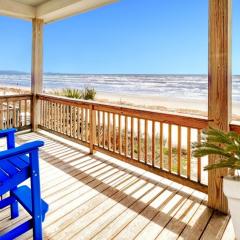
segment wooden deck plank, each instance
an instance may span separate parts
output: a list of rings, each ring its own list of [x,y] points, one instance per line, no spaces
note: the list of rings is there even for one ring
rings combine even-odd
[[[138,235],[140,231],[144,229],[144,228],[161,210],[167,203],[171,201],[172,203],[177,205],[177,204],[184,199],[181,198],[189,197],[187,193],[186,196],[180,196],[183,194],[178,194],[182,189],[182,188],[175,192],[167,191],[165,191],[167,197],[163,198],[164,194],[162,194],[145,208],[143,212],[140,214],[120,232],[115,238],[116,239],[123,239],[127,237],[127,236],[131,239],[133,239]],[[168,196],[167,194],[171,193]],[[174,199],[174,201],[170,200]]]
[[[102,194],[99,195],[97,194],[91,198],[83,204],[78,205],[78,207],[75,211],[71,211],[65,212],[65,215],[61,218],[56,218],[55,214],[51,215],[56,219],[54,226],[51,226],[47,227],[48,233],[48,237],[53,237],[54,240],[57,236],[57,238],[62,235],[66,235],[64,234],[68,231],[64,230],[68,228],[72,228],[72,223],[73,223],[82,216],[88,213],[92,208],[97,207],[97,205],[101,204],[102,201],[106,201],[109,197],[117,191],[117,190],[110,188],[105,188],[104,190],[103,186],[99,186],[99,188],[102,187],[103,191],[102,190]],[[119,184],[120,189],[130,183],[133,179],[118,179],[117,181],[115,180],[116,184],[116,188]],[[76,202],[71,202],[71,204],[79,204],[79,201],[74,201]],[[59,230],[56,234],[56,227],[59,227]],[[61,211],[61,209],[58,210]],[[121,181],[123,182],[118,182]]]
[[[19,144],[32,140],[41,139],[45,141],[45,145],[40,154],[42,195],[50,206],[50,210],[46,217],[44,225],[44,233],[45,239],[96,239],[100,240],[115,239],[143,239],[200,239],[234,239],[234,233],[229,216],[220,215],[208,208],[203,200],[205,195],[186,187],[142,170],[136,171],[135,167],[129,166],[124,163],[118,163],[112,158],[99,154],[91,156],[84,149],[71,146],[64,142],[35,133],[30,133],[18,136],[17,140]],[[9,207],[0,211],[0,217],[1,233],[8,231],[13,227],[29,219],[28,214],[20,207],[20,218],[10,220]],[[23,235],[18,239],[32,239],[32,231]]]
[[[104,239],[112,239],[117,232],[128,224],[131,219],[135,217],[138,213],[142,211],[146,206],[150,202],[163,191],[163,188],[155,186],[152,184],[145,182],[143,186],[136,192],[132,195],[128,194],[128,196],[122,201],[118,203],[109,211],[106,214],[102,215],[89,226],[81,231],[74,235],[73,239],[90,239],[102,228],[107,231],[107,234],[104,233]]]
[[[214,212],[214,213],[207,226],[201,238],[201,240],[202,240],[217,239],[215,240],[221,239],[223,235],[229,221],[229,216],[227,215],[222,214],[218,212]]]
[[[222,238],[222,240],[235,240],[235,235],[233,227],[232,220],[230,219],[227,226]]]
[[[167,189],[168,186],[166,185],[157,196],[148,202],[147,203],[141,202],[137,202],[127,209],[122,213],[113,221],[108,225],[100,232],[96,235],[94,239],[111,239],[113,238],[119,233],[137,216],[145,210],[147,206],[157,199],[159,200],[159,204],[161,205],[166,199],[171,198],[175,195],[175,192],[168,190]],[[152,210],[156,212],[157,210],[152,208]]]
[[[213,211],[212,209],[208,208],[206,204],[204,203],[202,203],[185,228],[178,239],[185,240],[190,240],[199,239],[201,236],[208,223],[210,218],[212,217]]]
[[[120,180],[118,179],[114,179],[114,174],[113,177],[109,177],[105,184],[101,184],[99,180],[96,180],[90,183],[91,189],[86,188],[86,186],[83,186],[81,190],[79,189],[74,192],[75,197],[74,195],[72,199],[72,193],[63,199],[59,199],[58,203],[54,202],[55,206],[58,205],[58,207],[54,213],[50,213],[48,218],[48,222],[50,223],[55,222],[60,220],[60,222],[70,215],[72,217],[71,215],[74,214],[74,210],[78,210],[76,208],[81,206],[81,205],[89,200],[94,197],[98,195],[99,192],[102,192],[107,189],[108,185],[107,186],[108,182],[113,182],[113,187],[114,185],[114,180]],[[49,228],[48,226],[47,229],[51,229],[51,224],[49,224]],[[82,189],[84,188],[85,190]],[[83,192],[86,191],[85,193]]]
[[[73,223],[72,223],[68,229],[65,229],[65,236],[70,236],[71,239],[73,239],[73,236],[79,232],[81,230],[82,230],[87,227],[90,230],[93,225],[93,221],[97,219],[103,219],[106,214],[108,217],[108,213],[114,214],[113,208],[116,207],[117,203],[122,201],[125,204],[126,199],[129,199],[128,194],[134,193],[135,191],[135,195],[141,191],[143,195],[147,191],[143,188],[144,184],[144,181],[138,180],[136,180],[136,182],[124,191],[121,191],[117,193],[114,197],[109,198],[101,204],[88,213],[82,217],[77,219],[78,220]],[[109,221],[109,218],[104,219]],[[89,231],[89,236],[91,233],[91,231]],[[104,224],[104,221],[101,223]]]
[[[116,187],[120,188],[119,189],[119,190],[114,189],[110,187],[105,190],[100,194],[94,197],[77,209],[77,211],[72,214],[69,214],[67,219],[66,217],[64,221],[60,221],[57,223],[55,223],[55,227],[59,227],[59,231],[57,233],[53,232],[53,237],[57,237],[61,238],[61,236],[65,236],[67,230],[66,229],[71,227],[72,222],[76,221],[78,218],[83,216],[89,212],[93,209],[97,207],[109,198],[113,196],[122,189],[134,183],[135,180],[131,177],[124,175],[123,177],[119,178],[117,182],[116,183]],[[50,234],[48,234],[48,237],[50,237]]]
[[[157,237],[163,230],[166,226],[176,215],[179,211],[185,204],[187,202],[193,191],[192,189],[186,188],[186,190],[181,192],[181,194],[176,194],[174,201],[169,201],[166,205],[152,220],[138,235],[135,239],[142,240],[148,238],[153,239],[157,238]]]
[[[197,210],[201,204],[202,200],[202,199],[195,198],[192,194],[184,204],[179,210],[176,214],[166,226],[156,239],[158,240],[161,239],[177,239],[183,230]]]

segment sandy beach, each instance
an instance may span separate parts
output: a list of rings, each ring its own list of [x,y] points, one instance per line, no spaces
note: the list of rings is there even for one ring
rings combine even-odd
[[[197,99],[188,99],[172,97],[151,96],[147,95],[147,96],[129,94],[121,93],[97,92],[96,101],[123,105],[151,109],[156,110],[173,113],[184,114],[196,116],[207,116],[207,100]],[[6,85],[7,86],[0,86],[0,95],[23,94],[30,93],[30,89],[26,87],[12,86],[11,87]],[[240,121],[240,108],[238,102],[233,102],[233,121]],[[47,89],[44,93],[52,93],[54,89]]]
[[[117,93],[110,93],[98,92],[96,98],[97,101],[107,102],[112,103],[137,107],[152,109],[161,111],[174,113],[185,114],[196,116],[203,116],[207,117],[208,105],[208,101],[199,99],[187,99],[171,97],[149,96],[144,97],[140,95],[140,96]],[[233,102],[233,121],[240,121],[240,111],[239,102]]]
[[[26,94],[30,93],[30,89],[26,87],[10,86],[12,87],[8,86],[5,86],[1,85],[0,88],[0,96],[8,95],[21,94]]]
[[[150,96],[135,95],[116,93],[117,94],[102,92],[98,92],[95,100],[106,102],[112,102],[117,104],[134,106],[135,107],[142,107],[156,110],[174,112],[191,114],[196,115],[206,116],[207,112],[207,101],[196,99],[185,99],[172,97]]]

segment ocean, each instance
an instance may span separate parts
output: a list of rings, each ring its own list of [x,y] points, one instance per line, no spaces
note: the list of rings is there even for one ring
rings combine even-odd
[[[85,87],[94,87],[97,92],[102,92],[130,94],[136,94],[144,96],[173,96],[178,98],[191,99],[207,99],[207,90],[208,86],[207,81],[207,75],[137,75],[133,74],[125,75],[118,74],[114,75],[94,74],[44,74],[44,90],[67,88],[74,88],[81,89]],[[4,85],[24,87],[30,87],[30,74],[0,74],[0,85]],[[240,102],[240,76],[233,76],[233,86],[232,91],[233,97],[233,101]]]

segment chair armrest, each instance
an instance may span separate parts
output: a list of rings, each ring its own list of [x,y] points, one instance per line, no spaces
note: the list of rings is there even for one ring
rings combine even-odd
[[[0,138],[6,137],[7,139],[7,149],[10,149],[15,147],[15,135],[16,129],[12,128],[11,129],[1,130],[0,133]]]
[[[11,149],[0,152],[0,160],[1,160],[14,157],[20,156],[22,155],[31,153],[34,150],[36,150],[44,145],[44,142],[42,141],[35,141],[33,142],[27,143],[15,148],[11,148]]]
[[[14,134],[16,131],[16,129],[14,128],[10,128],[12,129],[0,130],[0,138],[6,137],[10,134]]]

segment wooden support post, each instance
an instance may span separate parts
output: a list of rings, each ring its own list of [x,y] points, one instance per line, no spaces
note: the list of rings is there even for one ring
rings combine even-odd
[[[43,20],[39,19],[33,19],[32,24],[32,67],[31,84],[31,88],[33,96],[33,100],[31,112],[32,128],[33,131],[37,131],[38,126],[40,118],[40,106],[39,102],[36,97],[36,94],[42,93],[43,69],[43,24],[44,24]]]
[[[3,110],[4,106],[1,102],[0,104],[0,129],[1,131],[4,127],[3,120],[4,122],[3,118],[4,120],[3,114],[4,116],[4,108]]]
[[[209,0],[209,73],[208,78],[209,90],[208,112],[209,120],[209,127],[217,128],[225,131],[229,131],[229,124],[231,120],[231,114],[232,104],[231,97],[232,97],[231,90],[232,75],[231,70],[231,28],[232,0]],[[228,211],[227,201],[223,193],[222,184],[222,177],[228,173],[227,168],[222,170],[215,170],[209,171],[208,184],[208,205],[213,208],[225,213]],[[208,158],[210,164],[217,162],[220,159],[214,155]]]
[[[89,135],[90,139],[89,137],[90,143],[90,154],[94,154],[95,153],[94,146],[96,142],[96,112],[93,108],[93,104],[90,110],[90,131]]]

